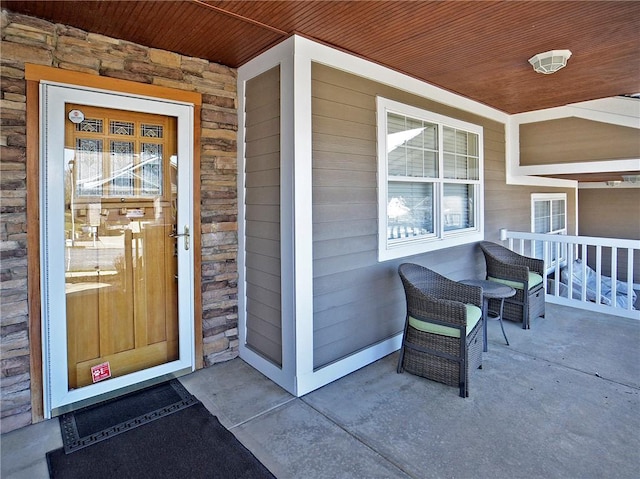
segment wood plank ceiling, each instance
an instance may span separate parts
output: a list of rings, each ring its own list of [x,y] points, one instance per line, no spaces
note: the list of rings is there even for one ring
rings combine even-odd
[[[417,1],[208,1],[196,0],[174,1],[23,1],[1,0],[3,8],[98,33],[235,67],[239,67],[262,52],[295,33],[365,58],[511,114],[593,99],[640,92],[640,2],[636,1]],[[566,68],[552,75],[536,74],[526,60],[535,54],[552,49],[569,49],[574,53]]]

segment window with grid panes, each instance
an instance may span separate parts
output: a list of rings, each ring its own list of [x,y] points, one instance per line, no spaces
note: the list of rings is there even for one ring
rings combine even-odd
[[[535,233],[550,234],[567,234],[566,211],[566,193],[551,194],[539,193],[531,195],[531,219],[532,217],[531,231]],[[547,266],[551,267],[556,263],[563,263],[566,257],[565,250],[565,245],[561,246],[559,256],[555,247],[550,247],[545,258],[544,255],[544,246],[542,242],[536,241],[533,246],[534,250],[534,256],[540,259],[544,259]]]
[[[167,160],[165,149],[169,140],[166,134],[170,128],[167,119],[159,116],[140,113],[125,112],[118,110],[102,110],[113,114],[112,118],[100,117],[92,114],[94,109],[84,105],[82,109],[87,116],[81,122],[76,124],[70,142],[75,145],[75,196],[81,199],[99,196],[106,198],[152,198],[166,194],[162,179]]]
[[[382,98],[378,98],[379,234],[379,260],[386,260],[480,240],[482,232],[482,210],[480,205],[482,198],[481,172],[482,168],[482,127]]]

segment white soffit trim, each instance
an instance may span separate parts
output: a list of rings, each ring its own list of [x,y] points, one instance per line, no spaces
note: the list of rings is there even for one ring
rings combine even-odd
[[[299,56],[296,50],[294,54],[293,69],[293,81],[291,99],[293,116],[287,119],[290,123],[291,132],[293,181],[293,261],[293,299],[295,307],[295,328],[293,340],[295,340],[296,384],[296,396],[300,395],[300,377],[313,372],[314,329],[313,254],[313,175],[312,106],[312,81],[311,62],[307,59]]]
[[[517,124],[523,124],[572,117],[640,129],[640,100],[632,98],[620,97],[613,97],[566,105],[566,106],[517,114],[512,116]]]
[[[640,160],[636,159],[540,165],[520,166],[519,149],[519,125],[563,118],[574,117],[599,122],[640,129],[640,101],[634,98],[618,97],[613,97],[572,104],[560,107],[512,115],[507,126],[507,184],[577,187],[578,181],[537,177],[529,175],[541,175],[579,173],[592,173],[637,170],[640,166]]]
[[[522,166],[518,168],[518,173],[529,175],[554,174],[573,174],[590,173],[634,171],[640,169],[640,159],[626,159],[624,160],[594,161],[557,164]]]
[[[238,68],[238,82],[246,81],[259,75],[281,63],[287,59],[293,57],[293,52],[294,42],[292,38],[288,38]]]

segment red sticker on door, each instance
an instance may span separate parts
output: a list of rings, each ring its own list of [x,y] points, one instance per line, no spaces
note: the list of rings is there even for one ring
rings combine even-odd
[[[95,383],[111,377],[110,365],[109,362],[104,363],[100,364],[91,367],[92,380],[94,384]]]

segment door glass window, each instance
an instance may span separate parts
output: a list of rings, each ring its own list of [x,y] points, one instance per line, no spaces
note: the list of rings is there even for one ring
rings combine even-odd
[[[83,121],[74,124],[68,119],[65,130],[65,283],[69,390],[93,384],[92,368],[108,362],[112,378],[178,359],[177,272],[176,239],[171,236],[176,230],[177,173],[176,146],[176,119],[172,117],[68,104],[67,117],[71,110],[82,111]]]

